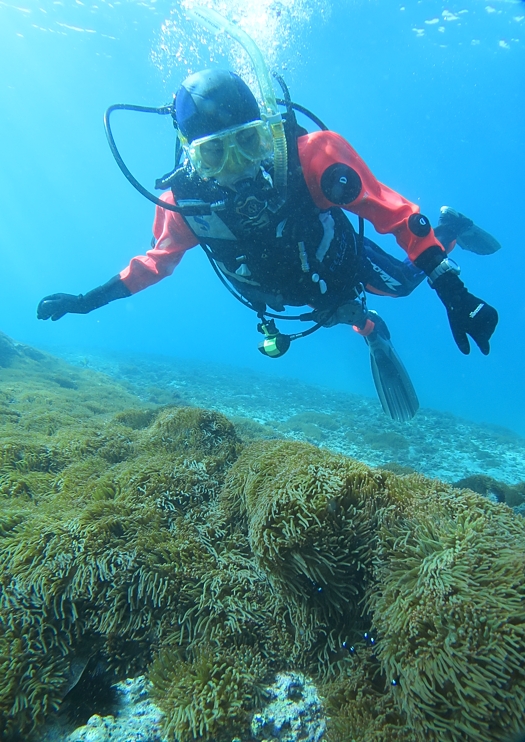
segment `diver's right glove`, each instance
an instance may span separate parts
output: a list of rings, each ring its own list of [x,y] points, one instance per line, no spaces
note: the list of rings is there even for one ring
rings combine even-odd
[[[118,274],[105,284],[96,288],[84,295],[75,295],[60,293],[50,295],[43,298],[39,303],[37,309],[37,318],[44,320],[50,319],[54,321],[58,320],[68,313],[86,314],[117,299],[129,297],[131,293]]]

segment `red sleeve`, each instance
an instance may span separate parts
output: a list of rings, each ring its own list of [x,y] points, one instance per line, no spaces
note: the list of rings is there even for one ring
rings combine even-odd
[[[425,237],[418,237],[410,229],[408,223],[409,217],[420,212],[419,207],[378,181],[361,158],[344,138],[332,131],[319,131],[298,138],[299,156],[308,188],[316,205],[324,210],[337,205],[370,221],[379,233],[392,233],[399,244],[413,261],[430,246],[441,246],[432,229]],[[333,204],[325,196],[321,187],[321,178],[326,169],[335,163],[342,163],[354,169],[360,177],[362,185],[360,193],[350,204]]]
[[[136,293],[159,281],[172,273],[181,260],[184,252],[198,244],[198,240],[180,214],[157,206],[153,226],[153,232],[156,242],[155,247],[147,251],[146,255],[134,257],[126,268],[120,272],[120,277],[132,294]],[[174,204],[172,191],[162,194],[161,200]]]

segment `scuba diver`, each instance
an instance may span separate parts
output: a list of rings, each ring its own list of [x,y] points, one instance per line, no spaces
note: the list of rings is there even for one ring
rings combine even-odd
[[[411,420],[419,405],[414,387],[392,344],[386,323],[377,313],[367,308],[366,293],[400,297],[409,295],[425,278],[445,306],[454,339],[463,354],[470,353],[469,335],[486,356],[489,352],[489,341],[499,320],[495,308],[469,292],[459,277],[459,268],[447,255],[456,243],[466,249],[486,255],[501,247],[495,239],[457,211],[443,206],[436,230],[414,204],[378,181],[345,138],[325,127],[311,133],[299,126],[290,104],[283,122],[277,109],[259,60],[256,69],[264,100],[262,109],[248,85],[234,72],[213,68],[192,74],[182,84],[175,97],[172,114],[182,149],[180,161],[162,183],[170,188],[156,202],[152,245],[145,255],[135,257],[118,275],[84,295],[54,294],[44,297],[38,305],[37,318],[57,320],[69,313],[84,314],[145,289],[171,274],[187,250],[201,244],[219,276],[244,304],[257,312],[260,332],[265,336],[258,348],[269,357],[280,357],[294,340],[318,329],[342,323],[350,325],[368,344],[374,383],[384,411],[396,421]],[[315,322],[309,330],[289,336],[278,332],[274,321],[287,306],[309,308],[308,312],[292,318]],[[393,257],[363,235],[363,219],[370,221],[379,233],[392,233],[408,257],[404,262]],[[360,231],[356,231],[344,211],[360,217]]]

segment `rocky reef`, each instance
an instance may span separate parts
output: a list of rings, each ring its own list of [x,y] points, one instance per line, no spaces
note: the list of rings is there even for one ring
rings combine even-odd
[[[108,376],[72,366],[1,336],[0,341],[0,737],[7,741],[39,739],[44,723],[62,713],[70,714],[78,727],[93,713],[106,716],[96,690],[144,674],[163,713],[163,733],[167,740],[229,742],[234,739],[326,739],[335,742],[417,742],[497,742],[525,727],[525,670],[522,660],[525,638],[525,524],[506,504],[418,475],[376,469],[308,443],[289,440],[247,440],[225,415],[183,403],[147,403]],[[305,705],[310,715],[301,727],[300,712],[284,717],[279,692],[288,707]],[[81,719],[79,698],[89,692],[93,701]]]

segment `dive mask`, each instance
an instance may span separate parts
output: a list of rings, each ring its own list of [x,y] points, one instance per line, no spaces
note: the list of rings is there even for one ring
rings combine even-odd
[[[267,124],[260,120],[256,120],[251,122],[223,130],[215,134],[196,139],[189,143],[185,143],[185,149],[194,168],[203,179],[218,176],[223,170],[241,171],[249,164],[260,163],[272,155],[274,150],[272,134]]]

